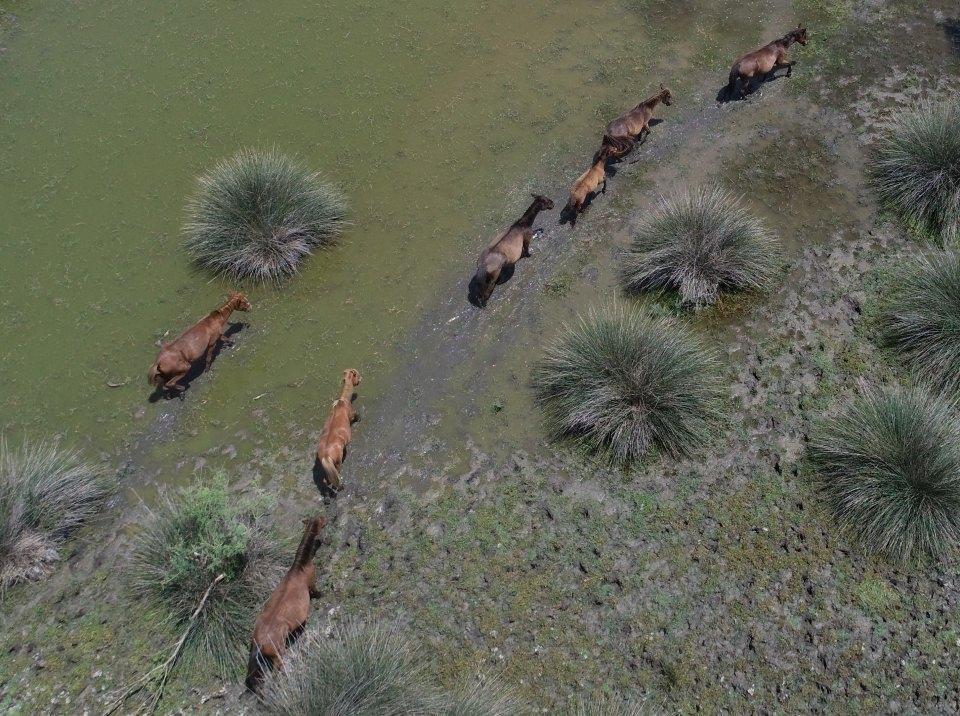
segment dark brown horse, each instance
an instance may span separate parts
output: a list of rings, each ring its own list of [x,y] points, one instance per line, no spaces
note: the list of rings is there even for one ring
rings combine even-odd
[[[797,28],[792,30],[782,37],[764,46],[737,59],[730,70],[727,91],[730,98],[744,98],[754,77],[760,76],[765,80],[771,78],[778,68],[787,67],[786,77],[791,77],[793,62],[789,61],[788,50],[793,43],[807,44],[808,40],[807,29],[798,24]]]
[[[554,205],[550,199],[538,194],[532,194],[533,201],[521,217],[509,227],[495,236],[486,249],[482,252],[478,261],[478,267],[473,282],[477,292],[477,301],[481,307],[486,305],[497,283],[504,271],[513,267],[520,258],[530,256],[530,245],[534,232],[532,226],[537,216],[541,211],[553,209]]]
[[[339,491],[342,487],[340,468],[346,455],[347,446],[352,438],[352,424],[358,420],[359,416],[352,404],[354,389],[362,380],[358,371],[354,369],[344,370],[340,395],[334,402],[329,415],[322,429],[317,448],[316,459],[322,469],[323,479],[327,486]]]
[[[591,167],[578,177],[571,189],[568,201],[560,215],[561,222],[569,222],[571,227],[575,226],[578,215],[584,211],[590,198],[600,191],[605,193],[606,185],[606,161],[616,153],[612,145],[604,144],[594,157]]]
[[[232,341],[224,337],[224,329],[229,318],[233,311],[248,311],[252,306],[242,293],[232,292],[225,303],[197,322],[174,340],[162,346],[154,363],[148,371],[148,384],[166,392],[176,392],[180,394],[187,388],[178,382],[190,372],[194,362],[205,356],[204,370],[209,369],[216,346],[221,342],[232,346]]]
[[[315,583],[316,569],[313,559],[320,544],[320,532],[325,525],[325,520],[321,515],[304,521],[304,532],[291,567],[271,594],[255,622],[249,658],[246,685],[251,691],[259,692],[266,670],[280,668],[282,656],[288,646],[302,631],[309,615],[311,598],[319,596]]]
[[[630,153],[638,142],[642,142],[650,132],[650,123],[655,108],[660,102],[669,107],[672,103],[672,92],[661,84],[658,92],[608,124],[603,137],[603,144],[613,147],[612,158],[620,158]]]

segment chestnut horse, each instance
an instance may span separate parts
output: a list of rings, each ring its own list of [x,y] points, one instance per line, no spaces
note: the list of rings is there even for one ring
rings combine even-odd
[[[532,256],[529,247],[534,234],[532,226],[537,216],[541,211],[554,209],[554,204],[550,199],[538,194],[532,194],[533,201],[521,217],[509,227],[495,236],[487,247],[481,254],[478,260],[478,267],[473,281],[477,291],[477,301],[482,308],[486,305],[505,269],[511,269],[520,258]]]
[[[655,108],[661,102],[668,107],[672,105],[672,92],[662,84],[658,92],[608,124],[603,137],[603,144],[612,146],[614,150],[611,158],[620,158],[631,152],[634,148],[637,142],[642,142],[650,132],[650,123]]]
[[[316,568],[313,560],[320,543],[319,533],[325,525],[325,520],[321,515],[304,521],[305,529],[291,567],[270,595],[255,623],[248,664],[246,687],[256,693],[260,689],[266,670],[279,668],[282,656],[287,647],[302,631],[309,615],[311,598],[319,596],[315,583]]]
[[[342,487],[340,468],[346,455],[347,447],[352,437],[352,424],[360,418],[352,403],[354,389],[362,380],[358,371],[354,369],[344,370],[340,395],[334,402],[330,413],[322,429],[318,444],[316,457],[322,469],[323,477],[328,487],[339,491]]]
[[[205,357],[204,371],[209,369],[215,349],[219,342],[232,345],[232,341],[224,337],[224,329],[229,318],[233,311],[248,311],[252,306],[242,293],[232,292],[224,304],[197,322],[174,340],[162,345],[156,360],[148,372],[148,384],[166,392],[177,391],[181,396],[186,387],[178,382],[189,373],[194,363],[201,357]]]
[[[764,80],[769,79],[779,67],[787,67],[786,77],[791,77],[793,64],[788,58],[788,49],[795,42],[806,45],[808,41],[807,29],[798,24],[797,28],[759,49],[744,55],[735,61],[730,71],[727,89],[731,99],[736,94],[741,99],[746,96],[746,92],[755,76],[762,76]]]
[[[569,199],[560,216],[561,223],[568,220],[571,227],[575,226],[578,215],[584,211],[589,198],[597,193],[598,188],[602,185],[601,193],[606,191],[606,162],[616,151],[612,145],[604,144],[594,157],[592,166],[579,176],[571,188]]]

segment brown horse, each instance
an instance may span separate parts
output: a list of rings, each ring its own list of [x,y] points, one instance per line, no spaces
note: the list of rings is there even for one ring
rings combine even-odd
[[[608,124],[603,137],[603,144],[611,146],[614,150],[611,158],[620,158],[630,153],[638,142],[642,142],[650,132],[650,123],[655,108],[661,102],[668,107],[672,105],[672,92],[662,84],[658,92]]]
[[[339,490],[343,487],[340,475],[340,468],[346,455],[347,447],[352,438],[352,424],[360,418],[352,403],[354,389],[362,380],[358,371],[353,368],[344,371],[340,396],[334,402],[330,413],[322,429],[318,444],[316,457],[322,471],[325,482],[331,489]]]
[[[225,303],[197,322],[174,340],[162,346],[154,363],[148,371],[148,384],[166,392],[177,391],[181,396],[186,387],[178,382],[189,373],[193,364],[201,357],[205,357],[204,371],[209,369],[215,350],[219,342],[232,346],[232,341],[224,337],[224,329],[229,318],[233,311],[248,311],[252,306],[242,293],[232,292]]]
[[[498,281],[505,270],[513,267],[520,258],[532,256],[529,247],[534,234],[532,226],[537,216],[541,211],[554,209],[554,204],[550,199],[538,194],[532,194],[533,201],[521,217],[509,227],[495,236],[488,246],[481,254],[478,261],[478,267],[473,281],[477,291],[477,301],[481,307],[486,305]]]
[[[560,215],[561,223],[568,221],[572,227],[576,225],[577,216],[585,210],[588,200],[597,193],[602,184],[601,193],[606,191],[606,162],[616,151],[612,145],[604,144],[594,157],[592,166],[577,178],[571,189],[569,199]]]
[[[256,620],[250,651],[246,681],[247,688],[256,693],[260,689],[266,670],[280,668],[282,656],[287,647],[302,631],[309,615],[311,598],[319,596],[315,582],[316,568],[313,560],[320,543],[319,533],[325,525],[325,520],[321,515],[304,521],[305,529],[291,567],[271,594]]]
[[[797,28],[759,49],[744,55],[735,61],[730,71],[727,89],[731,99],[736,95],[741,99],[746,96],[746,92],[755,76],[762,76],[764,80],[768,79],[781,67],[787,67],[786,77],[791,77],[793,64],[788,58],[788,50],[794,42],[806,45],[808,41],[807,29],[798,24]]]

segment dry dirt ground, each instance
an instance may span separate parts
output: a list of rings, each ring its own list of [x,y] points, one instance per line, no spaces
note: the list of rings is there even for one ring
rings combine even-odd
[[[477,669],[495,670],[537,709],[556,713],[580,696],[607,692],[645,698],[664,712],[878,712],[957,713],[960,709],[959,568],[954,564],[902,568],[863,554],[852,535],[839,534],[812,487],[804,450],[811,423],[870,382],[900,379],[896,365],[876,347],[877,306],[890,266],[923,246],[877,210],[862,174],[872,139],[890,112],[960,89],[956,9],[945,3],[810,0],[779,6],[770,31],[806,19],[814,38],[791,79],[777,80],[743,103],[716,103],[722,74],[683,78],[681,98],[631,164],[625,163],[576,230],[551,225],[484,313],[464,304],[466,272],[462,290],[437,301],[398,357],[397,392],[360,404],[364,414],[350,458],[352,471],[366,475],[327,507],[334,520],[323,549],[322,589],[313,619],[320,624],[349,615],[398,621],[434,656],[439,680],[448,684]],[[734,297],[688,320],[722,351],[730,388],[726,429],[697,460],[654,459],[628,475],[610,470],[543,438],[526,379],[543,343],[581,309],[616,296],[616,255],[658,191],[712,181],[743,194],[784,241],[783,282],[766,297]],[[144,628],[110,573],[127,548],[121,524],[102,547],[83,542],[48,589],[28,597],[23,589],[4,602],[0,707],[26,713],[100,711],[108,693],[154,662],[156,648],[170,638],[158,627]],[[204,713],[255,708],[234,683],[224,686],[196,674],[180,674],[164,707]],[[247,480],[281,471],[304,475],[308,456],[293,448],[262,453],[243,469]],[[313,487],[305,482],[280,502],[295,506]],[[649,301],[653,310],[676,312],[670,296]]]

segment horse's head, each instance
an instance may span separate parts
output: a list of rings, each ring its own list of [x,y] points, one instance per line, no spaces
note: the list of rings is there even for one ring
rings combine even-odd
[[[246,312],[252,308],[251,304],[245,295],[239,292],[231,292],[230,299],[234,305],[235,310]]]
[[[360,373],[355,369],[348,369],[344,371],[343,378],[344,383],[354,386],[358,386],[361,382],[362,379]]]
[[[324,517],[320,515],[316,515],[316,516],[303,519],[303,523],[306,530],[315,535],[321,531],[327,522]]]
[[[793,30],[789,33],[788,37],[802,45],[806,45],[809,38],[807,30],[802,24],[798,24],[797,28]]]
[[[593,163],[604,162],[613,157],[616,153],[615,147],[606,141],[604,141],[599,149],[595,154],[593,158]]]
[[[666,87],[661,83],[659,97],[662,102],[667,106],[671,106],[673,97],[670,89]]]
[[[530,195],[532,196],[537,206],[540,211],[546,210],[548,211],[554,209],[554,204],[552,200],[542,195],[534,193]]]

